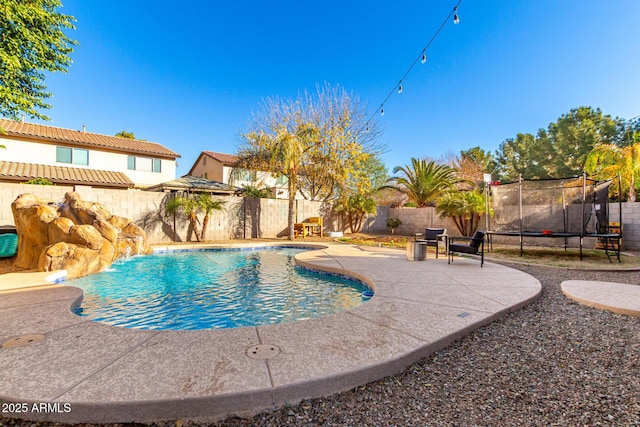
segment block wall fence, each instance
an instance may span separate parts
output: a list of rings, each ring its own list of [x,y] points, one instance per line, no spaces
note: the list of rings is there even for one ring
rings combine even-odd
[[[421,208],[398,208],[378,207],[376,215],[368,218],[363,227],[363,232],[376,233],[387,233],[386,222],[387,217],[398,217],[402,223],[394,232],[400,235],[412,235],[417,232],[423,232],[426,227],[441,228],[446,228],[448,233],[455,236],[460,234],[452,220],[447,218],[439,218],[433,207]],[[640,202],[632,203],[623,202],[622,207],[623,237],[623,249],[636,251],[640,249]],[[527,245],[552,245],[562,246],[564,243],[563,239],[527,239]],[[619,203],[609,203],[609,221],[619,221]],[[504,236],[494,236],[493,243],[507,243],[518,244],[518,239]],[[480,221],[478,230],[486,230],[486,218],[483,214]],[[584,248],[593,247],[595,243],[595,239],[585,239]],[[570,246],[579,247],[579,239],[573,238],[568,241]],[[493,222],[489,217],[489,230],[493,229]]]
[[[122,190],[95,188],[88,186],[48,186],[6,183],[0,183],[0,225],[14,225],[11,203],[22,193],[31,193],[46,201],[61,202],[68,191],[77,191],[83,200],[101,203],[113,214],[129,218],[146,230],[151,244],[196,240],[184,215],[170,216],[162,213],[170,193],[149,192],[140,190]],[[229,196],[215,197],[225,201],[224,211],[212,213],[205,238],[209,241],[221,240],[283,237],[287,235],[288,200],[270,199],[254,199]],[[439,217],[433,208],[391,208],[379,205],[376,214],[367,216],[362,228],[362,233],[389,234],[385,224],[388,217],[398,217],[402,223],[394,232],[399,235],[411,236],[427,227],[445,227],[450,235],[460,235],[451,219]],[[314,216],[323,216],[325,231],[349,231],[346,223],[333,212],[330,204],[315,201],[297,200],[296,205],[296,223]],[[623,248],[627,250],[640,250],[640,203],[622,203],[623,233]],[[528,244],[563,244],[562,239],[531,239]],[[617,221],[619,208],[617,203],[610,203],[610,220]],[[493,242],[517,243],[518,241],[497,235]],[[483,215],[480,221],[479,230],[486,230],[486,219]],[[569,239],[571,246],[577,246],[577,239]],[[587,240],[584,247],[594,244]],[[493,226],[490,219],[490,230]]]
[[[102,204],[114,215],[130,218],[147,232],[150,244],[173,242],[196,241],[195,236],[190,228],[188,220],[181,213],[175,216],[165,214],[165,206],[171,195],[168,193],[150,192],[139,190],[124,190],[95,188],[88,186],[51,186],[5,183],[0,183],[0,226],[15,225],[10,205],[20,194],[30,193],[47,202],[62,202],[67,192],[76,191],[84,201],[96,202]],[[250,238],[271,238],[282,237],[288,235],[287,222],[288,200],[264,199],[255,199],[229,196],[213,197],[225,201],[224,211],[215,211],[211,214],[205,238],[208,241]],[[340,221],[334,216],[329,205],[323,202],[300,200],[296,202],[296,222],[301,222],[310,217],[323,216],[326,231],[339,231]],[[199,215],[199,228],[201,229],[203,216]]]

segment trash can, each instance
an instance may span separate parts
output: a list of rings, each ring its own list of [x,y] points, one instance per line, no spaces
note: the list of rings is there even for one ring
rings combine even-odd
[[[415,261],[422,261],[426,259],[427,249],[427,241],[416,240],[418,241],[407,241],[407,256],[408,260]]]

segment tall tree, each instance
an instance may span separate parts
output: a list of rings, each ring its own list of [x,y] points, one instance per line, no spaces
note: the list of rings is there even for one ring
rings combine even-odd
[[[50,119],[37,110],[50,109],[51,105],[44,101],[51,96],[44,82],[46,72],[66,72],[71,62],[70,55],[77,42],[71,39],[65,34],[65,30],[74,29],[75,17],[57,12],[62,5],[60,0],[3,0],[0,9],[0,115],[15,120],[19,120],[21,112],[33,118]]]
[[[633,204],[636,200],[636,188],[640,180],[640,132],[636,132],[632,143],[627,143],[622,146],[614,144],[599,144],[588,154],[585,167],[587,172],[597,178],[602,179],[612,179],[619,175],[622,188],[618,189],[621,197],[624,192],[628,193],[627,201]],[[615,179],[613,185],[617,185]]]
[[[452,160],[451,165],[457,172],[458,177],[470,183],[471,188],[483,188],[484,178],[484,174],[488,173],[497,178],[496,169],[496,162],[491,153],[486,151],[478,146],[469,149],[461,151],[459,155]]]
[[[580,107],[571,110],[568,114],[562,115],[557,122],[549,125],[548,134],[552,141],[553,150],[548,160],[547,172],[554,177],[578,176],[583,172],[587,155],[597,144],[614,144],[618,141],[620,120],[612,118],[608,115],[604,115],[599,108],[594,110],[590,107]]]
[[[517,181],[519,174],[528,179],[550,178],[544,166],[546,158],[551,155],[551,146],[544,130],[540,129],[537,137],[531,134],[519,134],[514,138],[507,139],[500,146],[497,152],[496,157],[498,163],[499,177],[501,181]]]
[[[364,110],[356,96],[341,89],[327,85],[318,87],[314,95],[305,94],[291,100],[284,100],[276,97],[263,100],[258,113],[253,115],[248,131],[243,134],[243,144],[238,151],[239,161],[234,168],[270,172],[276,176],[285,176],[289,190],[289,237],[293,239],[294,212],[295,196],[299,194],[308,199],[321,200],[335,199],[346,200],[350,197],[368,194],[372,189],[370,180],[363,177],[366,172],[375,170],[371,163],[381,147],[377,145],[379,134],[375,121],[365,122]]]
[[[319,132],[319,142],[310,147],[308,155],[309,161],[304,164],[301,176],[300,190],[305,198],[315,200],[325,200],[342,197],[352,189],[352,179],[354,172],[371,165],[372,154],[377,155],[384,149],[379,143],[380,132],[375,120],[367,121],[366,107],[360,100],[358,96],[340,87],[334,87],[327,84],[317,86],[314,94],[306,93],[297,99],[291,108],[300,110],[300,114],[316,126]]]
[[[267,129],[255,130],[243,135],[246,144],[238,153],[237,167],[252,170],[267,171],[287,177],[289,205],[288,210],[288,236],[291,241],[294,237],[295,211],[295,198],[298,191],[299,178],[305,159],[305,154],[309,151],[309,147],[317,142],[318,131],[314,124],[299,121],[299,118],[293,117],[281,123],[275,122]]]
[[[396,166],[393,171],[394,174],[401,173],[400,175],[395,175],[389,178],[386,185],[382,188],[392,188],[405,194],[420,207],[434,206],[437,199],[447,191],[453,188],[462,181],[456,175],[456,171],[451,166],[442,164],[437,164],[433,161],[428,162],[423,159],[411,158],[412,165]]]
[[[517,179],[519,174],[528,179],[545,178],[559,178],[579,175],[583,172],[587,155],[597,144],[613,144],[619,141],[622,121],[603,114],[599,108],[595,110],[590,107],[578,107],[561,116],[555,123],[550,123],[547,129],[540,129],[536,136],[529,134],[518,134],[515,139],[507,139],[500,146],[496,154],[502,180],[513,181]]]

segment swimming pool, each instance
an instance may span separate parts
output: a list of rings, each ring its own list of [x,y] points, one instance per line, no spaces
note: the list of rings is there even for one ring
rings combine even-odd
[[[189,330],[239,327],[281,323],[324,316],[341,312],[359,305],[368,300],[373,295],[369,287],[355,280],[305,269],[294,265],[293,256],[306,249],[283,247],[272,247],[248,250],[228,250],[169,251],[117,261],[107,271],[68,281],[69,285],[80,287],[85,292],[82,304],[76,313],[92,320],[129,328],[164,330]]]

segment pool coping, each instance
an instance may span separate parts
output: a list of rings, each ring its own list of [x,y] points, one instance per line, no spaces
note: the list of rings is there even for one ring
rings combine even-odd
[[[296,262],[304,267],[352,277],[367,283],[376,293],[367,303],[339,314],[285,324],[202,331],[145,331],[120,328],[92,322],[71,313],[81,298],[82,290],[61,284],[27,287],[10,290],[2,287],[7,275],[0,276],[0,344],[28,334],[43,335],[43,340],[22,347],[0,348],[0,370],[5,374],[0,389],[0,402],[23,405],[25,411],[2,414],[36,421],[81,422],[146,422],[177,419],[214,420],[228,415],[250,413],[346,390],[397,372],[414,362],[450,344],[468,333],[534,301],[541,293],[540,281],[525,273],[487,261],[482,269],[476,259],[457,258],[449,265],[445,256],[435,260],[432,254],[424,261],[408,261],[403,251],[332,243],[261,243],[206,245],[210,248],[247,248],[277,246],[299,246],[315,249],[296,255]],[[204,249],[205,245],[185,245],[155,246],[155,250]]]

